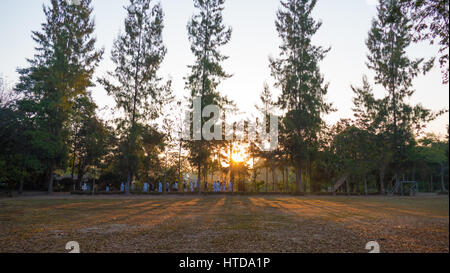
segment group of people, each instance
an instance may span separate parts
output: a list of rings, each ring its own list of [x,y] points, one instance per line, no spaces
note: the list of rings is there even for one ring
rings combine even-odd
[[[224,182],[214,181],[213,186],[213,192],[225,192],[227,191],[226,187],[226,183]],[[230,182],[228,187],[230,192],[232,192],[232,183]]]
[[[145,192],[154,192],[163,193],[163,182],[159,181],[155,190],[153,184],[148,183],[144,183],[142,191]],[[194,192],[198,185],[196,181],[192,181],[188,182],[184,181],[182,184],[182,192]],[[214,181],[213,186],[213,192],[217,193],[220,192],[227,192],[226,182]],[[166,192],[177,192],[180,190],[178,186],[178,182],[173,183],[171,187],[169,182],[166,182],[166,186],[165,188]],[[228,182],[228,191],[233,193],[233,186],[232,182]],[[121,183],[120,189],[121,193],[126,191],[126,187],[125,183]],[[205,183],[205,192],[209,192],[209,188],[208,183]],[[106,191],[110,191],[108,185]]]

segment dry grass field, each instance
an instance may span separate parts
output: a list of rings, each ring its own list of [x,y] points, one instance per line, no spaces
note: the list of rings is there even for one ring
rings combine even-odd
[[[51,252],[64,253],[67,241],[78,241],[82,252],[144,253],[235,253],[316,253],[367,252],[364,247],[368,241],[378,241],[382,252],[398,252],[402,253],[421,252],[449,252],[449,196],[437,197],[310,197],[276,196],[209,196],[125,197],[63,197],[33,197],[14,199],[0,199],[0,252]]]

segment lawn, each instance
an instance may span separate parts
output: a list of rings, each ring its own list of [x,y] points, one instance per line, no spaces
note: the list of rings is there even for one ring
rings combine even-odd
[[[0,252],[67,252],[64,247],[68,241],[78,241],[82,253],[91,252],[199,253],[224,252],[252,253],[271,252],[280,253],[365,252],[366,242],[378,241],[382,252],[449,252],[449,197],[414,197],[410,198],[390,197],[307,197],[281,196],[196,196],[136,197],[101,197],[80,199],[80,197],[41,197],[14,199],[0,199]]]

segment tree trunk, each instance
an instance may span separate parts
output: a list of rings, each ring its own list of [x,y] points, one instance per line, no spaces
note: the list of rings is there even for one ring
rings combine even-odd
[[[20,181],[19,189],[19,193],[21,196],[23,192],[24,180],[23,176],[22,174]]]
[[[49,180],[48,189],[48,193],[51,194],[53,193],[53,185],[54,179],[53,170],[53,166],[50,166],[49,169],[49,177],[50,175]]]
[[[345,186],[346,184],[345,188],[346,186],[346,194],[349,195],[350,191],[349,182],[348,182],[350,178],[350,176],[347,180],[346,178]]]
[[[368,188],[367,181],[367,177],[368,176],[364,175],[364,180],[365,194],[367,197],[368,193]]]
[[[289,190],[289,168],[290,167],[286,168],[286,181],[285,188],[287,193]]]
[[[255,193],[258,192],[257,185],[257,173],[254,163],[253,163],[254,172],[253,175],[253,179],[254,189]],[[254,160],[252,161],[254,162]]]
[[[131,189],[130,185],[131,187],[131,177],[132,175],[130,171],[129,170],[127,177],[126,190],[126,194],[130,194]]]
[[[302,182],[302,178],[301,167],[300,167],[296,170],[297,176],[297,185],[298,189],[297,189],[299,193],[303,193]]]
[[[276,168],[272,168],[272,179],[273,185],[272,192],[276,192]]]
[[[395,174],[395,178],[393,186],[392,184],[392,189],[395,190],[395,186],[398,185],[400,178],[397,172]],[[401,185],[401,186],[402,196],[403,194],[403,185]]]
[[[444,164],[442,163],[440,163],[441,169],[441,184],[442,192],[446,192],[445,184],[444,179]]]
[[[164,172],[163,187],[163,195],[166,195],[168,189],[167,188],[167,172],[165,168]]]
[[[201,193],[201,166],[202,165],[198,164],[198,170],[197,187],[198,187],[197,189],[198,193]]]
[[[265,187],[265,191],[267,194],[268,190],[268,167],[266,167],[266,172]]]
[[[181,157],[182,143],[180,138],[179,152],[179,156],[178,160],[179,158],[178,165],[178,172],[179,182],[181,185],[183,178],[182,180],[181,169]]]
[[[211,183],[215,182],[214,181],[214,171],[211,171]],[[208,190],[209,192],[209,189]]]
[[[431,174],[430,177],[430,188],[429,186],[430,192],[432,192],[434,191],[433,184],[433,174]]]
[[[380,173],[379,181],[380,191],[383,196],[385,193],[384,180],[385,174],[384,170],[381,170]]]
[[[76,160],[75,154],[74,153],[73,159],[71,171],[71,177],[73,185],[73,189],[75,192],[76,188],[76,183],[74,179],[75,164],[75,160]]]
[[[313,193],[314,191],[312,177],[312,164],[311,160],[309,160],[308,167],[309,184],[309,187],[310,193]]]

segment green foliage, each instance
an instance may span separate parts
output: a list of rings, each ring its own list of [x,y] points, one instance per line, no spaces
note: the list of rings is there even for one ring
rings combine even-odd
[[[232,30],[223,23],[223,14],[225,0],[194,0],[194,5],[196,12],[190,20],[187,26],[189,40],[191,43],[191,50],[195,58],[195,63],[189,66],[190,73],[186,79],[186,87],[190,92],[190,102],[192,106],[194,97],[201,97],[201,112],[207,105],[217,105],[221,107],[230,103],[226,98],[221,96],[217,89],[221,81],[230,77],[232,77],[223,70],[221,63],[228,58],[220,52],[220,48],[228,43],[231,38]],[[203,140],[199,141],[189,141],[184,144],[190,153],[190,161],[198,170],[198,180],[201,181],[201,173],[202,165],[206,164],[212,153],[212,146]],[[208,119],[202,118],[201,123],[201,128]],[[200,185],[199,190],[202,190]]]
[[[115,98],[117,108],[123,111],[124,117],[117,121],[119,129],[123,135],[122,140],[125,145],[122,150],[126,160],[127,178],[127,188],[129,192],[132,178],[136,174],[139,150],[138,142],[145,127],[144,123],[154,119],[159,116],[161,104],[165,103],[164,94],[171,92],[169,81],[166,85],[161,85],[161,79],[157,74],[167,51],[163,43],[162,36],[164,25],[163,20],[164,14],[160,3],[154,5],[152,0],[131,0],[126,8],[127,14],[125,21],[125,33],[120,35],[115,41],[112,51],[112,60],[116,68],[107,74],[114,80],[104,78],[99,81],[104,86],[107,92]]]
[[[101,165],[101,161],[110,151],[111,147],[111,143],[112,128],[110,128],[103,122],[97,118],[95,111],[97,107],[90,96],[79,96],[76,100],[70,122],[71,130],[70,140],[71,144],[72,170],[73,174],[76,166],[79,183],[82,180],[84,175],[90,167],[99,166]]]
[[[368,83],[364,80],[364,87],[359,90],[354,90],[357,94],[357,103],[361,104],[366,109],[359,112],[366,121],[361,121],[367,123],[367,117],[371,118],[373,132],[382,133],[392,142],[394,169],[400,168],[400,164],[405,163],[407,146],[413,141],[413,132],[419,133],[425,124],[444,112],[434,113],[420,105],[412,106],[407,101],[415,92],[412,88],[412,81],[421,73],[426,73],[432,68],[434,59],[424,62],[424,58],[412,60],[406,55],[405,51],[413,41],[410,35],[411,26],[409,18],[404,13],[398,0],[381,1],[377,9],[379,14],[373,21],[366,44],[369,50],[367,67],[375,72],[375,83],[383,86],[387,93],[383,100],[375,100],[369,89]],[[368,116],[364,117],[365,110]]]
[[[52,0],[50,6],[44,6],[44,12],[46,16],[46,21],[42,26],[42,32],[33,31],[33,40],[37,43],[36,52],[33,59],[29,60],[29,68],[19,69],[20,81],[16,87],[16,91],[20,93],[23,98],[18,103],[18,109],[32,119],[33,129],[28,132],[33,147],[40,159],[46,167],[50,177],[48,191],[52,192],[53,174],[55,167],[63,167],[67,157],[68,151],[67,142],[68,134],[67,122],[77,96],[85,94],[87,89],[93,85],[91,79],[95,68],[101,58],[103,52],[94,49],[96,39],[92,37],[94,30],[94,23],[91,18],[91,0],[82,0],[79,5],[70,5],[65,1]]]
[[[282,41],[280,57],[276,59],[270,59],[270,65],[272,74],[276,81],[276,86],[283,90],[278,103],[282,109],[287,111],[281,127],[282,143],[286,148],[297,169],[298,185],[299,190],[302,190],[301,179],[301,172],[302,168],[317,146],[317,137],[323,125],[322,114],[326,114],[333,110],[330,104],[326,103],[324,99],[327,93],[328,85],[324,83],[324,79],[320,72],[319,63],[330,49],[325,49],[319,46],[312,45],[311,39],[321,26],[321,22],[317,22],[310,16],[317,2],[316,0],[288,0],[281,2],[282,8],[278,11],[276,25],[277,30]]]

